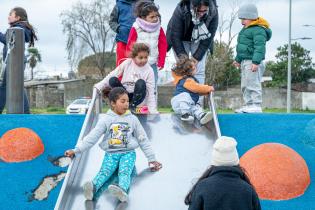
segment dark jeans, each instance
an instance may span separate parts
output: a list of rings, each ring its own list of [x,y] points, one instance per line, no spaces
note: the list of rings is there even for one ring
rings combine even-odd
[[[0,114],[2,113],[6,103],[6,87],[4,83],[3,86],[0,86]],[[24,114],[29,114],[30,112],[29,102],[26,94],[26,90],[24,88]]]
[[[0,113],[1,115],[6,104],[6,69],[5,69],[3,77],[3,81],[1,85],[0,83]],[[30,108],[29,103],[26,92],[26,89],[24,89],[23,97],[24,105],[24,114],[30,114]],[[24,57],[24,71],[25,69],[25,65],[27,60],[25,56]],[[3,65],[5,65],[4,63]]]
[[[133,93],[128,93],[130,104],[129,103],[130,108],[136,108],[137,105],[141,104],[144,100],[146,96],[146,84],[144,80],[142,79],[140,79],[136,81],[134,91]],[[123,87],[124,88],[120,80],[116,77],[112,77],[109,81],[109,86],[110,84],[111,88],[119,87]]]

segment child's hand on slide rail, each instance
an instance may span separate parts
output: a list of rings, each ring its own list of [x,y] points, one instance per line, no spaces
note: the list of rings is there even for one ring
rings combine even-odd
[[[68,150],[63,154],[66,156],[72,158],[75,156],[75,152],[72,150]]]
[[[160,170],[162,168],[162,164],[157,161],[151,161],[153,162],[149,162],[149,167],[152,172],[154,172]]]
[[[102,92],[100,88],[94,85],[94,87],[100,95]]]
[[[210,85],[209,84],[210,88],[210,92],[214,92],[215,90],[214,86]]]
[[[109,94],[111,90],[111,88],[109,87],[105,87],[107,88],[103,88],[105,89],[101,92],[103,92],[103,97],[108,98]]]

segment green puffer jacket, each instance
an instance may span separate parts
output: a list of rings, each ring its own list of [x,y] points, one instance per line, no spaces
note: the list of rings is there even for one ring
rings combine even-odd
[[[257,65],[261,63],[261,61],[265,59],[266,43],[266,41],[269,41],[272,35],[272,31],[269,27],[269,23],[264,19],[260,17],[258,19],[253,21],[249,26],[243,28],[240,32],[238,36],[237,44],[236,49],[237,54],[235,60],[239,63],[240,63],[244,60],[252,60],[253,63]]]

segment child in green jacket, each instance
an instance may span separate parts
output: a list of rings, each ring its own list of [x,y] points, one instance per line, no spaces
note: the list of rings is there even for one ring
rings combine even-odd
[[[269,23],[264,19],[262,17],[258,17],[258,12],[256,6],[253,4],[246,4],[239,9],[238,16],[243,26],[242,30],[239,32],[236,49],[237,54],[233,65],[241,69],[241,89],[243,94],[244,104],[240,109],[235,110],[235,112],[240,113],[262,113],[262,90],[261,81],[265,68],[263,60],[265,59],[266,42],[270,40],[272,33],[269,27]]]

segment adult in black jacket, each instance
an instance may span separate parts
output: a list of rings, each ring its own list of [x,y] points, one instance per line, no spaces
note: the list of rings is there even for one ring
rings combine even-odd
[[[189,206],[189,210],[260,210],[261,208],[259,199],[255,190],[245,172],[239,165],[239,160],[236,148],[236,142],[233,138],[227,137],[220,137],[215,143],[213,149],[211,166],[202,176],[194,186],[185,199],[185,204]]]
[[[32,25],[28,22],[28,17],[26,12],[24,8],[19,7],[15,7],[10,11],[8,19],[8,24],[9,22],[10,27],[16,27],[21,28],[25,31],[24,32],[25,43],[29,43],[29,47],[33,47],[34,45],[34,41],[36,41],[37,37],[34,30]],[[6,103],[6,67],[5,69],[1,69],[0,74],[0,114],[2,113]],[[8,64],[6,59],[8,51],[8,47],[6,41],[6,33],[4,34],[0,32],[0,42],[4,44],[3,53],[3,59],[4,65]],[[24,113],[29,115],[30,111],[29,102],[26,93],[25,89],[23,98],[24,104]],[[24,61],[26,61],[26,57],[25,56]],[[25,69],[25,64],[24,67]]]
[[[197,66],[197,70],[196,77],[201,84],[204,84],[205,78],[205,67],[206,55],[207,51],[211,48],[214,37],[217,29],[218,23],[218,12],[216,2],[216,0],[182,0],[177,6],[168,24],[167,31],[167,38],[169,49],[173,48],[176,58],[183,54],[187,55],[188,57],[191,52],[192,58],[196,60]]]

